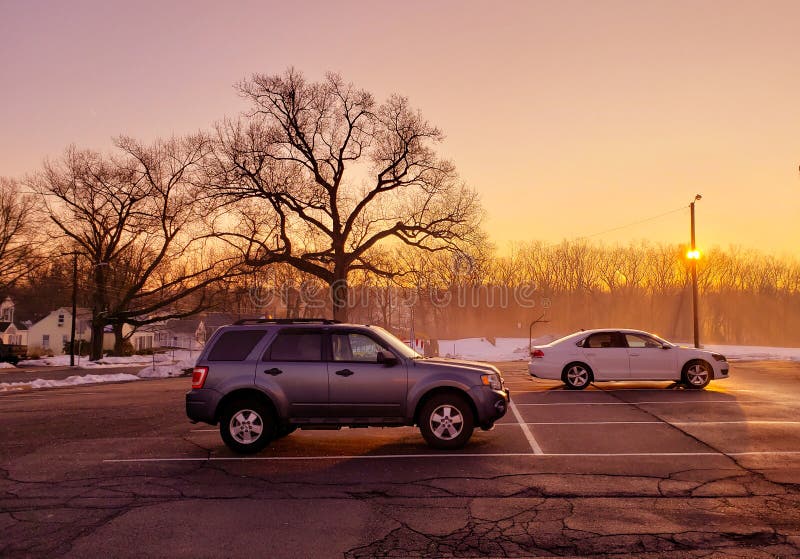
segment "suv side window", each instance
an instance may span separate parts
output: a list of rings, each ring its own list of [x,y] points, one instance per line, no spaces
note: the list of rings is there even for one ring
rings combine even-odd
[[[322,361],[322,333],[318,331],[312,331],[293,329],[280,331],[265,353],[263,359],[265,361]]]
[[[331,335],[333,361],[346,362],[358,362],[377,363],[377,352],[392,353],[370,337],[361,333],[352,332],[350,333],[336,333]]]
[[[250,353],[266,332],[266,330],[231,330],[223,333],[216,341],[207,358],[210,361],[243,361]]]

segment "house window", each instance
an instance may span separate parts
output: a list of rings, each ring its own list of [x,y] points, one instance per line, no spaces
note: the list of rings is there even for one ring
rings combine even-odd
[[[44,334],[42,337],[42,348],[45,349],[50,349],[50,338],[49,334]]]
[[[151,349],[152,347],[153,338],[150,336],[145,336],[137,338],[136,342],[137,350],[139,351]]]
[[[59,314],[58,317],[58,325],[59,327],[64,325],[65,317],[65,315],[63,314]]]

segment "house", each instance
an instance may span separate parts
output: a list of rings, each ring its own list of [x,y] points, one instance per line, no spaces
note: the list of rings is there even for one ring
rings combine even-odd
[[[68,352],[68,345],[71,333],[72,311],[70,307],[60,307],[29,327],[27,331],[28,349],[28,354],[53,355],[61,355]],[[76,328],[75,333],[76,351],[80,352],[80,346],[84,346],[91,341],[91,323],[92,317],[90,309],[78,308],[76,314]],[[152,349],[154,345],[154,332],[144,328],[131,333],[133,327],[125,325],[122,332],[130,337],[128,338],[135,352]],[[113,350],[115,339],[111,327],[107,326],[104,331],[103,340],[103,347],[104,351]]]
[[[61,355],[65,353],[64,348],[70,341],[72,317],[71,307],[61,307],[30,326],[28,330],[28,354],[51,355]],[[76,327],[75,336],[76,344],[88,344],[91,338],[91,310],[78,307],[76,315]],[[109,338],[113,349],[113,334]],[[104,336],[104,350],[106,347],[106,336]]]
[[[18,324],[14,321],[15,304],[10,297],[6,297],[0,305],[0,342],[9,345],[14,345],[27,346],[28,342],[28,329],[26,325],[22,323]]]

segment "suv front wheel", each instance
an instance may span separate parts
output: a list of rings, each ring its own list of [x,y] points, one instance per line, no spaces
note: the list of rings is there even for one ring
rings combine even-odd
[[[422,435],[430,446],[439,449],[457,449],[463,447],[472,435],[474,428],[474,416],[471,407],[464,397],[457,394],[440,394],[433,397],[425,403],[420,413],[419,426]]]
[[[264,449],[275,436],[276,425],[272,412],[266,405],[254,399],[249,398],[235,401],[228,405],[220,418],[220,431],[222,439],[229,448],[235,452],[243,454],[251,454]]]

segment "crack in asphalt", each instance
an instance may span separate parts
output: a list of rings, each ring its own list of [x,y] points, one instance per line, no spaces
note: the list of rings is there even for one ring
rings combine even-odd
[[[2,509],[14,523],[4,529],[5,543],[0,546],[0,555],[50,556],[68,552],[73,542],[92,533],[130,511],[149,506],[186,500],[306,500],[311,495],[320,500],[349,498],[367,503],[399,526],[373,543],[345,551],[344,557],[514,557],[546,554],[591,556],[630,553],[655,553],[734,548],[778,549],[775,556],[800,555],[800,548],[787,537],[792,534],[776,529],[769,532],[755,526],[752,532],[740,533],[709,528],[673,533],[634,534],[623,531],[611,533],[587,529],[585,511],[576,511],[574,506],[596,500],[610,504],[621,499],[637,510],[649,510],[666,496],[675,506],[707,518],[709,514],[725,517],[742,508],[735,500],[761,499],[747,510],[767,526],[800,527],[800,493],[771,481],[772,492],[753,492],[748,483],[759,476],[753,474],[710,476],[708,470],[681,469],[666,476],[635,476],[656,483],[636,492],[599,492],[543,490],[556,475],[567,486],[572,479],[581,485],[631,476],[545,472],[480,476],[425,477],[404,482],[322,482],[283,479],[281,475],[239,473],[234,465],[211,462],[182,465],[180,475],[109,475],[59,481],[27,481],[14,479],[7,470],[0,470],[3,487]],[[396,512],[417,507],[420,500],[430,500],[437,510],[468,508],[464,525],[446,534],[431,533],[411,524]],[[481,517],[470,510],[476,502],[494,499],[525,501],[526,509],[494,519]],[[705,478],[679,496],[660,487],[662,483],[689,475]],[[722,481],[742,489],[698,497],[695,490]],[[482,492],[454,491],[446,487],[449,483],[481,481]],[[530,488],[538,483],[535,495],[523,489],[511,490],[508,485]],[[68,518],[48,519],[48,514]]]

